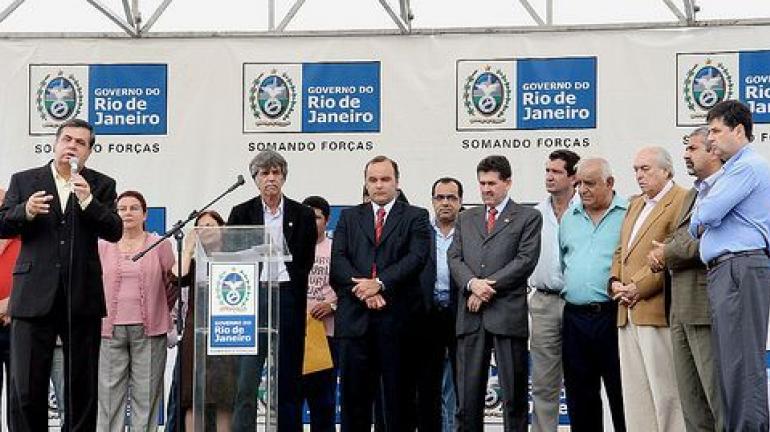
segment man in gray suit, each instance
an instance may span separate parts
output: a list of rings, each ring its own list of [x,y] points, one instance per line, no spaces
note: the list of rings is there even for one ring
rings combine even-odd
[[[712,349],[710,311],[707,288],[707,276],[706,269],[699,256],[699,241],[689,236],[688,229],[697,191],[694,187],[685,196],[681,212],[677,220],[677,230],[663,243],[652,241],[655,246],[649,254],[650,267],[653,272],[671,270],[671,287],[670,324],[675,372],[687,431],[719,431],[723,429],[718,385]],[[722,162],[707,138],[709,128],[701,127],[692,132],[685,140],[685,151],[684,158],[688,173],[696,177],[697,181],[702,181],[714,174],[722,167]]]
[[[459,400],[458,431],[483,431],[483,410],[492,346],[495,351],[500,383],[503,393],[504,431],[526,431],[528,408],[527,396],[528,380],[527,341],[528,335],[527,280],[539,259],[542,218],[538,211],[515,203],[507,197],[512,183],[510,164],[504,156],[488,156],[477,165],[477,175],[483,205],[460,213],[448,257],[451,276],[459,286],[457,322],[457,381]]]

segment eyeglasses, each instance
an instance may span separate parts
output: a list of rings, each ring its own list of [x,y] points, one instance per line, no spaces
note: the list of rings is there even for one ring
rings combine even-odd
[[[142,206],[136,205],[132,205],[130,206],[117,206],[117,211],[122,212],[129,212],[127,211],[136,212],[142,212],[143,210]]]
[[[446,201],[455,202],[459,201],[459,197],[455,195],[444,195],[440,194],[432,197],[434,201],[436,201],[440,202],[446,200]]]

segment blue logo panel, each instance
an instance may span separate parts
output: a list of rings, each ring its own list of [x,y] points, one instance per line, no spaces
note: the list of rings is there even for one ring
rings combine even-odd
[[[755,51],[753,52],[740,52],[739,57],[740,84],[739,100],[747,104],[753,114],[754,123],[770,123],[770,51]]]
[[[538,59],[523,59],[517,61],[517,129],[573,129],[596,128],[596,56],[586,58]]]
[[[357,63],[326,63],[302,64],[302,132],[380,132],[380,62],[359,62]]]
[[[210,330],[211,348],[249,348],[255,346],[255,325],[254,318],[240,315],[235,316],[215,315],[211,317]]]
[[[89,70],[89,120],[94,126],[97,134],[112,135],[163,135],[167,133],[167,64],[147,64],[145,65],[90,65]]]
[[[158,235],[164,234],[166,230],[166,207],[148,207],[147,211],[146,228],[145,226],[146,231],[154,233]]]

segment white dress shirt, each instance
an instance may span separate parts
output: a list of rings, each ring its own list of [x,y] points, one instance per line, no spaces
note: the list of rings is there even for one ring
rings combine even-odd
[[[283,228],[284,206],[284,200],[282,196],[280,201],[274,214],[267,205],[261,200],[263,206],[264,222],[264,227],[266,231],[270,233],[276,245],[282,245],[284,242]],[[272,281],[287,282],[290,280],[289,275],[284,262],[279,262],[269,263],[270,267],[270,273]],[[260,276],[260,281],[268,281],[268,275],[264,266]]]
[[[671,190],[674,184],[672,180],[669,180],[661,191],[653,198],[649,198],[645,195],[643,195],[645,202],[644,208],[643,208],[634,224],[627,246],[628,248],[632,244],[638,232],[659,201]]]

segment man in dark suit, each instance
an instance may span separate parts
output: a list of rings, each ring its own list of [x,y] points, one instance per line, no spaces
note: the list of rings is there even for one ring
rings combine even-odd
[[[115,243],[122,236],[122,223],[115,210],[115,182],[112,178],[84,166],[91,153],[95,138],[91,124],[74,118],[62,124],[57,130],[53,161],[44,166],[13,174],[5,201],[0,209],[0,237],[21,236],[22,246],[14,271],[13,289],[10,302],[11,328],[11,410],[9,418],[11,429],[18,432],[47,430],[49,374],[57,335],[62,338],[65,356],[65,382],[67,411],[64,430],[92,431],[96,428],[97,382],[101,319],[106,313],[97,243],[98,237]],[[72,368],[69,358],[77,359],[78,367]]]
[[[284,196],[282,190],[288,171],[287,161],[275,151],[266,150],[257,154],[250,163],[250,172],[259,190],[260,195],[236,206],[231,210],[227,225],[263,225],[277,243],[285,240],[293,260],[273,267],[270,278],[278,281],[280,289],[278,359],[278,432],[302,431],[301,381],[304,351],[304,339],[306,320],[306,294],[309,274],[314,262],[316,236],[315,215],[312,209]],[[265,358],[266,345],[265,340],[260,338],[260,356],[241,358],[233,426],[236,431],[255,431],[257,391]],[[266,273],[263,268],[260,280],[265,281]]]
[[[335,332],[339,341],[340,369],[342,384],[341,406],[342,432],[371,431],[373,401],[377,391],[381,391],[384,408],[384,428],[386,432],[401,432],[405,431],[404,405],[409,403],[403,390],[402,342],[405,332],[410,330],[404,325],[409,313],[411,293],[420,289],[419,277],[429,255],[430,233],[427,211],[396,200],[399,175],[397,163],[383,156],[378,156],[367,163],[365,170],[365,182],[371,201],[343,211],[335,230],[330,273],[331,284],[338,296],[338,307],[335,317]]]
[[[463,188],[458,179],[443,177],[435,181],[431,189],[431,194],[435,217],[432,222],[430,258],[421,274],[421,290],[413,292],[406,342],[408,353],[423,352],[418,356],[412,356],[406,365],[407,389],[409,393],[408,429],[423,432],[452,431],[456,412],[456,390],[454,385],[456,342],[455,328],[457,296],[457,289],[450,277],[446,254],[454,236],[454,226],[462,204]]]
[[[492,347],[494,346],[503,398],[504,431],[526,431],[528,408],[527,396],[528,382],[527,340],[528,336],[527,281],[539,258],[542,217],[538,211],[515,203],[508,196],[512,181],[510,164],[504,156],[488,156],[477,165],[477,174],[483,205],[461,213],[455,228],[454,238],[448,254],[451,275],[459,287],[457,318],[457,381],[459,398],[458,431],[483,431],[483,409]]]

